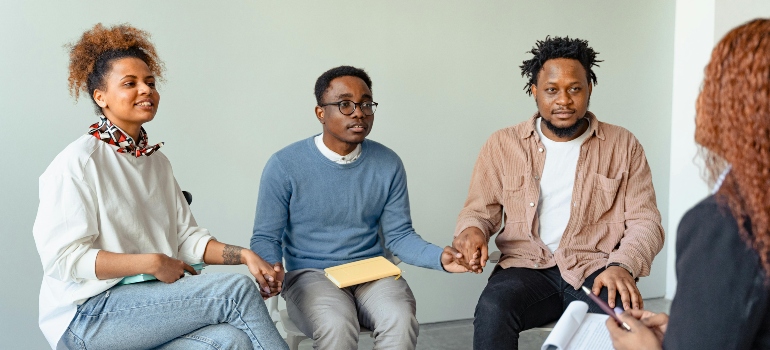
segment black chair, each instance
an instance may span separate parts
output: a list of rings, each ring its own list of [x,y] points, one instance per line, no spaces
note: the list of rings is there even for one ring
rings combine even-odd
[[[192,196],[190,192],[186,191],[182,191],[183,194],[189,206],[191,204],[192,200]]]

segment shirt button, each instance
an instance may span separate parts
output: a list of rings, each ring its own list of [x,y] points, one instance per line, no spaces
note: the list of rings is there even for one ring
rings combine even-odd
[[[535,180],[539,180],[539,176],[535,175],[534,178]]]
[[[534,203],[532,202],[529,203],[530,207],[534,207]]]
[[[577,203],[575,202],[573,202],[573,207],[577,207]]]
[[[534,266],[535,268],[539,268],[539,264],[535,263]]]
[[[544,150],[542,147],[537,150],[542,153]]]

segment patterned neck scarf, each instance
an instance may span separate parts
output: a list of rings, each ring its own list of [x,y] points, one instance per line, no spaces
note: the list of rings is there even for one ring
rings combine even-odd
[[[130,136],[118,127],[110,122],[105,116],[100,116],[100,122],[91,125],[88,133],[100,140],[112,145],[118,146],[117,152],[131,154],[138,158],[144,155],[149,156],[165,144],[162,142],[148,147],[148,138],[144,129],[140,128],[138,143]]]

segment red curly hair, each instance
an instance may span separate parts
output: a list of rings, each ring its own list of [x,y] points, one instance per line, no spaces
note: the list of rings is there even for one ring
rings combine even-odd
[[[695,141],[700,145],[706,168],[706,178],[713,185],[729,164],[731,169],[717,193],[718,199],[728,206],[737,223],[743,237],[759,255],[766,275],[770,276],[770,19],[755,19],[732,30],[716,45],[706,68],[702,90],[697,100]]]
[[[149,40],[150,34],[126,24],[117,25],[110,27],[106,27],[99,23],[91,29],[85,32],[78,41],[67,45],[70,51],[70,57],[68,85],[71,95],[77,100],[81,91],[90,97],[94,89],[102,87],[104,77],[109,73],[111,60],[127,57],[137,57],[146,63],[153,75],[160,80],[165,66],[159,59],[154,46]]]

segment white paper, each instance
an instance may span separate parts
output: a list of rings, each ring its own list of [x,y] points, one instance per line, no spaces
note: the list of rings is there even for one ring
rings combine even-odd
[[[557,349],[558,350],[611,350],[613,349],[610,337],[607,329],[605,323],[609,316],[600,314],[587,313],[588,306],[585,302],[579,301],[573,301],[567,308],[554,327],[542,346],[541,350]]]

